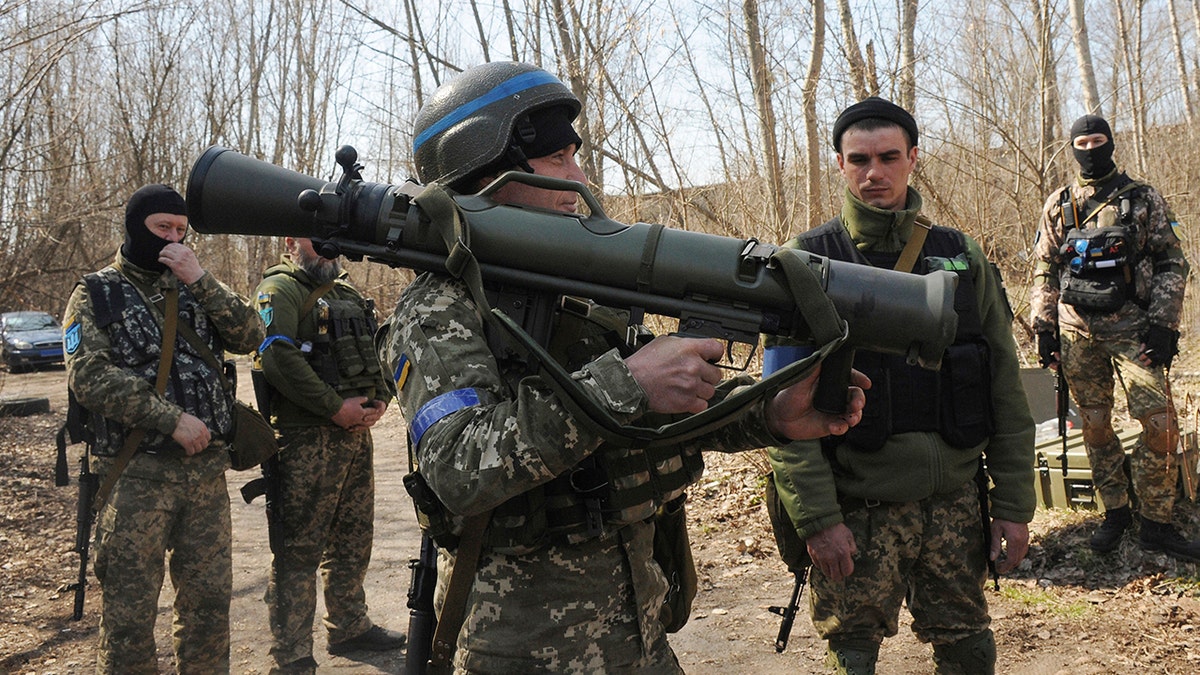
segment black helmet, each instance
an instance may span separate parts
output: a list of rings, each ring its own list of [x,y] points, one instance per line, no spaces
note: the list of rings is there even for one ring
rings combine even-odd
[[[524,160],[504,161],[511,148],[520,143],[513,135],[519,121],[533,111],[556,106],[564,106],[570,121],[578,116],[581,104],[568,87],[552,74],[529,64],[514,62],[492,62],[470,68],[438,88],[418,113],[415,123],[413,149],[418,179],[423,183],[439,182],[457,189],[502,163],[509,167]]]

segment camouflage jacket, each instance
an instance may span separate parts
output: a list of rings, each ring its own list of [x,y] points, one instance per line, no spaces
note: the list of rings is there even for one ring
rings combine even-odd
[[[483,318],[461,281],[429,273],[419,276],[404,292],[387,327],[380,354],[395,381],[402,410],[411,427],[423,425],[419,416],[436,397],[471,396],[471,405],[459,405],[425,429],[414,451],[422,474],[447,509],[459,517],[483,512],[545,484],[605,447],[600,437],[588,426],[575,418],[553,392],[536,378],[524,378],[511,394],[485,336]],[[461,658],[482,658],[490,650],[530,650],[520,669],[551,667],[533,652],[555,649],[562,658],[573,644],[588,652],[592,670],[602,671],[662,639],[663,629],[657,618],[668,585],[653,557],[653,524],[640,521],[575,545],[555,543],[520,556],[484,551],[471,597]],[[625,424],[647,415],[647,397],[614,349],[572,373],[588,396]],[[699,454],[702,450],[738,451],[780,442],[767,431],[762,405],[749,409],[740,420],[689,443],[684,452]],[[581,612],[590,616],[601,631],[583,643],[562,635]],[[544,607],[546,621],[525,613],[532,607]],[[500,668],[497,662],[485,662],[484,670]],[[726,382],[721,389],[726,392],[740,382]],[[508,632],[521,639],[507,645]],[[551,617],[557,611],[571,616]],[[562,668],[567,661],[552,661]]]
[[[1129,192],[1136,253],[1133,275],[1133,296],[1118,311],[1107,313],[1084,311],[1060,302],[1061,275],[1067,261],[1061,252],[1066,233],[1061,203],[1064,191],[1069,191],[1077,207],[1083,210],[1091,197],[1108,182],[1123,175],[1117,172],[1102,179],[1091,181],[1080,180],[1053,192],[1045,202],[1035,241],[1037,268],[1031,292],[1031,313],[1034,332],[1054,331],[1057,325],[1090,337],[1140,340],[1150,323],[1178,331],[1189,265],[1183,254],[1176,218],[1159,192],[1151,186],[1140,184]],[[1079,212],[1081,227],[1092,228],[1121,224],[1118,199],[1111,200],[1094,213]]]
[[[68,301],[64,323],[68,385],[83,406],[130,429],[142,427],[170,436],[184,410],[168,397],[155,392],[154,383],[118,366],[114,361],[108,332],[96,325],[96,312],[86,286],[79,283]],[[235,353],[249,353],[262,341],[263,325],[251,306],[206,272],[202,278],[186,287],[204,309],[204,316],[192,317],[193,322],[206,321],[212,324],[227,349]],[[229,467],[229,458],[215,429],[213,441],[207,450],[193,456],[136,454],[126,469],[126,473],[162,481],[179,482],[208,477]],[[135,267],[118,254],[115,266],[145,286],[164,288],[169,284],[181,284],[170,271],[160,274]],[[145,327],[148,341],[161,340],[161,327]],[[181,335],[176,342],[177,353],[191,349]],[[109,460],[97,457],[96,470],[101,473],[107,469]],[[157,360],[160,347],[157,343],[146,351],[148,357]]]
[[[374,305],[352,287],[345,272],[305,317],[298,314],[311,292],[319,286],[285,254],[280,264],[267,269],[256,291],[256,303],[268,336],[260,350],[261,367],[272,389],[271,416],[276,427],[328,425],[347,397],[362,396],[372,399],[391,400],[374,345]],[[349,307],[359,316],[341,335],[338,328],[329,326],[330,302]]]

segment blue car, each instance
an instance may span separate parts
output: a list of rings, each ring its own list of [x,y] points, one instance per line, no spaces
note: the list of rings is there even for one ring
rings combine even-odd
[[[12,373],[19,373],[33,368],[64,362],[62,329],[57,320],[49,313],[37,311],[18,311],[0,314],[0,335],[3,341],[0,354]]]

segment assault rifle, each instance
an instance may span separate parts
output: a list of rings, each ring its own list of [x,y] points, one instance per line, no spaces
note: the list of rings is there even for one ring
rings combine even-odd
[[[1055,385],[1057,421],[1058,433],[1061,439],[1062,451],[1060,457],[1062,474],[1065,478],[1068,473],[1068,441],[1067,436],[1068,430],[1067,419],[1069,415],[1070,394],[1068,385],[1063,370],[1063,364],[1060,358],[1055,369],[1056,374]]]
[[[85,423],[86,414],[74,397],[73,391],[69,390],[67,419],[56,435],[57,456],[55,482],[56,486],[65,486],[69,484],[66,449],[67,445],[83,442],[88,443],[80,458],[76,515],[76,532],[73,550],[79,555],[78,575],[75,583],[64,586],[64,590],[72,590],[74,594],[72,620],[80,620],[83,614],[87,580],[87,568],[95,514],[93,508],[96,494],[99,488],[99,476],[91,472],[89,458],[92,441],[92,436]]]

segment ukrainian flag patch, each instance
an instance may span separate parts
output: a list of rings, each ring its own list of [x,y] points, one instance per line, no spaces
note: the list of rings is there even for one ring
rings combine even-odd
[[[402,354],[393,374],[393,379],[395,383],[396,391],[402,390],[407,379],[411,367],[411,363],[406,354]]]

